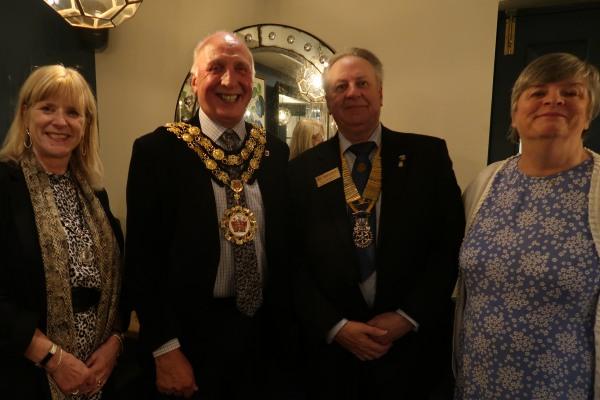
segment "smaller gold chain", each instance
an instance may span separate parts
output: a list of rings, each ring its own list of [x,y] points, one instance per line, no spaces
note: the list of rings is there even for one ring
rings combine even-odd
[[[378,148],[374,157],[372,168],[368,180],[367,184],[364,190],[363,196],[360,195],[352,178],[344,155],[340,152],[342,167],[342,174],[345,198],[347,203],[354,213],[361,211],[368,213],[370,212],[376,203],[381,191],[381,165],[380,148]]]

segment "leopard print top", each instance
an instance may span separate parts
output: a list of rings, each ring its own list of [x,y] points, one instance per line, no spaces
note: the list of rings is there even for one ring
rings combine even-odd
[[[101,286],[101,279],[99,270],[95,262],[92,239],[87,225],[84,219],[83,213],[78,194],[78,189],[69,172],[63,175],[49,175],[49,179],[62,224],[66,233],[68,245],[70,281],[71,287],[97,288],[99,290]],[[94,350],[94,338],[97,320],[96,306],[74,315],[76,334],[76,348],[73,355],[85,362]],[[92,396],[71,396],[72,399],[101,400],[102,392]]]

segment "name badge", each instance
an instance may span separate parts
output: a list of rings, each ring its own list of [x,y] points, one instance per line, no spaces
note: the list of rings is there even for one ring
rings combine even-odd
[[[341,178],[341,176],[338,168],[334,168],[316,177],[315,178],[317,185],[317,187],[320,187],[337,179]]]

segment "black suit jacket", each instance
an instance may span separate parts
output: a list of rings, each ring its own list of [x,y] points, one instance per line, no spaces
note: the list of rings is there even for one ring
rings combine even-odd
[[[140,321],[140,339],[148,350],[155,350],[172,338],[179,338],[184,353],[201,341],[197,336],[208,329],[207,324],[216,323],[205,319],[213,301],[213,291],[220,255],[220,230],[210,173],[196,153],[163,126],[153,132],[136,140],[133,147],[127,187],[127,228],[126,265],[133,275],[128,279]],[[274,136],[267,135],[266,151],[256,176],[260,189],[264,208],[267,269],[262,313],[278,302],[271,299],[278,297],[277,290],[284,290],[279,284],[285,263],[285,243],[283,234],[286,168],[289,151],[286,145]],[[190,123],[199,126],[197,115]]]
[[[2,162],[0,166],[0,253],[2,257],[0,264],[0,357],[3,361],[0,364],[0,393],[7,398],[16,399],[30,399],[49,398],[49,390],[45,372],[23,356],[32,339],[36,328],[46,332],[46,290],[44,269],[31,200],[21,168],[15,164]],[[97,195],[105,211],[122,250],[123,244],[123,237],[119,223],[110,211],[106,191],[99,191]],[[127,307],[123,306],[122,311],[123,324],[127,323]]]
[[[457,272],[457,255],[463,232],[464,220],[460,192],[452,169],[445,142],[441,139],[420,135],[394,132],[383,127],[381,147],[382,167],[382,193],[376,253],[377,280],[375,302],[372,308],[368,307],[359,288],[359,268],[352,240],[352,228],[345,200],[341,177],[318,188],[315,178],[332,169],[338,169],[341,175],[339,140],[337,136],[310,150],[291,162],[289,169],[292,208],[297,214],[295,246],[296,268],[294,297],[306,345],[324,354],[336,348],[337,344],[327,345],[324,340],[330,329],[343,318],[365,322],[380,313],[401,309],[419,324],[419,333],[410,333],[396,342],[385,357],[389,359],[395,357],[410,365],[419,366],[426,353],[415,349],[426,349],[434,338],[440,326],[450,326],[450,295]],[[442,340],[451,340],[448,335]]]

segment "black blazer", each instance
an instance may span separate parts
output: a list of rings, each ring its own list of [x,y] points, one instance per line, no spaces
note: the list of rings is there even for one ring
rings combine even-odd
[[[0,167],[0,253],[2,257],[0,264],[0,358],[4,361],[0,362],[0,393],[7,398],[18,399],[42,399],[49,398],[49,389],[45,372],[23,356],[30,343],[36,328],[46,332],[46,298],[45,275],[31,200],[21,168],[13,162],[1,162]],[[107,193],[103,190],[96,193],[105,211],[122,251],[123,249],[123,235],[118,221],[110,212]],[[124,306],[122,315],[123,323],[128,322]]]
[[[337,136],[308,151],[292,161],[289,168],[292,209],[296,211],[295,262],[296,266],[294,298],[305,340],[309,345],[324,346],[321,350],[326,351],[325,338],[330,329],[343,318],[351,320],[366,321],[380,313],[401,309],[421,325],[413,341],[427,340],[428,332],[434,332],[444,321],[449,324],[450,295],[457,273],[458,252],[463,233],[464,219],[460,193],[452,168],[445,142],[441,139],[420,135],[394,132],[383,127],[381,147],[382,167],[382,193],[376,254],[377,281],[375,302],[372,308],[368,307],[359,288],[359,269],[352,240],[352,229],[345,201],[341,177],[318,188],[315,178],[335,168],[339,169],[341,175],[339,140]],[[403,338],[396,342],[388,354],[392,354],[406,342]]]
[[[170,339],[178,337],[184,348],[195,343],[195,330],[206,326],[204,310],[210,307],[220,254],[220,231],[210,173],[196,153],[187,147],[185,143],[162,127],[136,140],[133,147],[127,187],[127,228],[126,267],[132,274],[128,279],[141,325],[140,340],[147,350],[155,350]],[[269,266],[262,310],[279,302],[271,301],[282,287],[277,284],[285,266],[285,245],[283,233],[286,167],[289,151],[286,145],[274,136],[267,135],[266,151],[256,175],[264,206],[267,262]],[[190,123],[199,126],[197,115]]]

